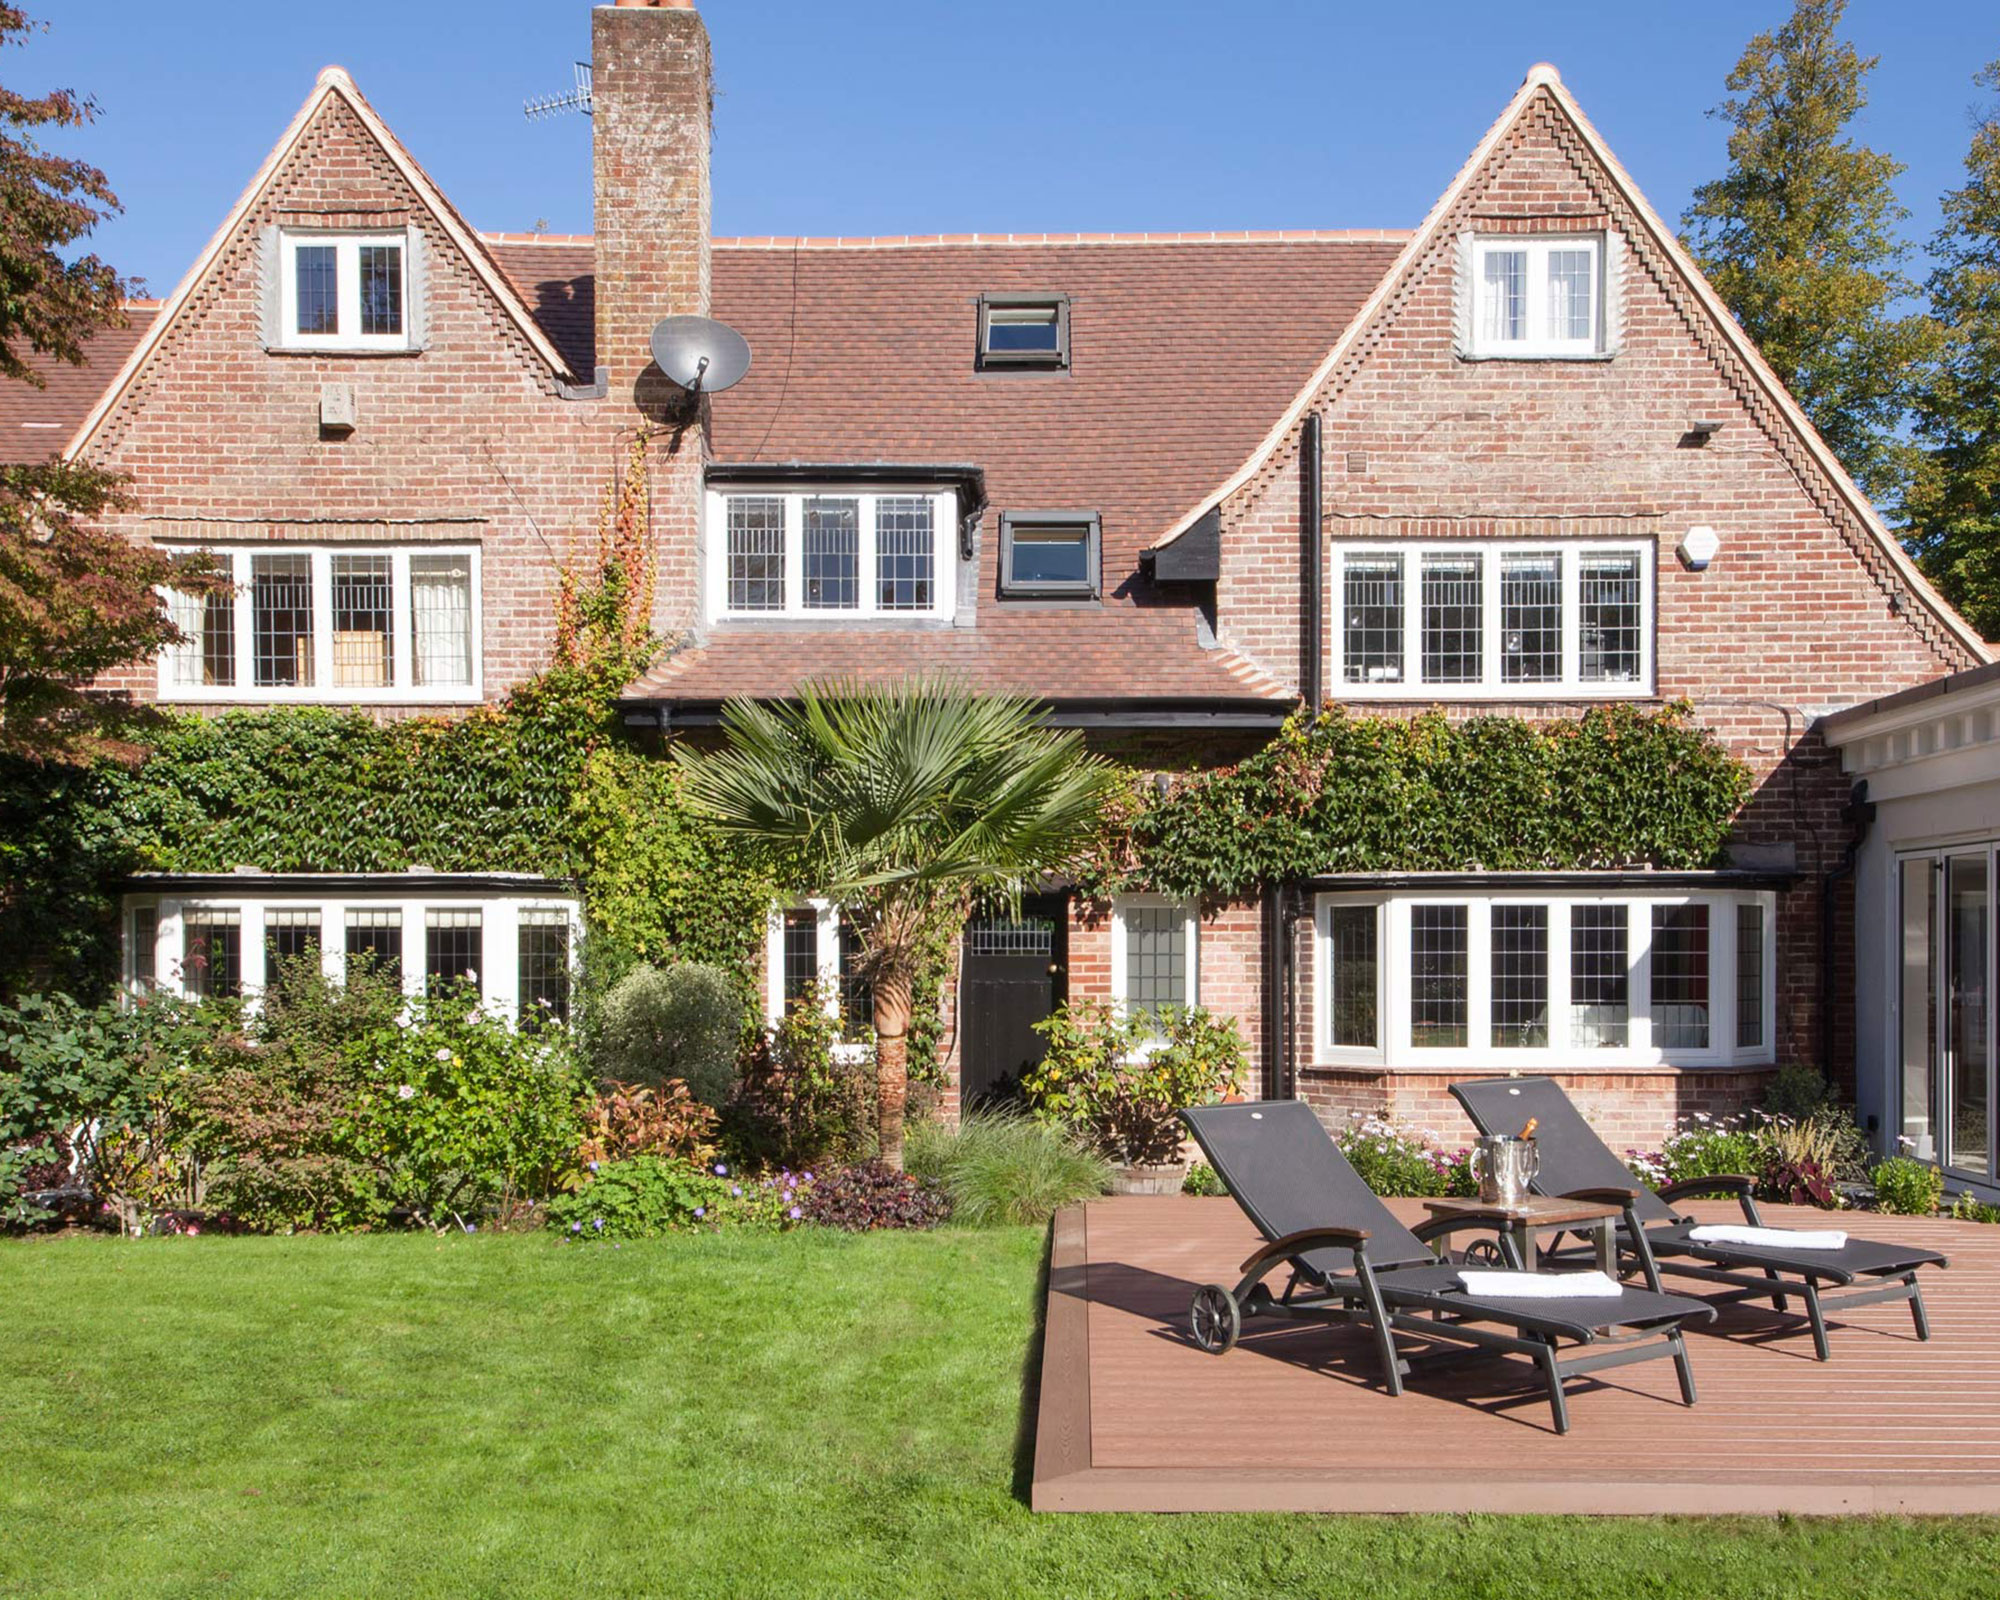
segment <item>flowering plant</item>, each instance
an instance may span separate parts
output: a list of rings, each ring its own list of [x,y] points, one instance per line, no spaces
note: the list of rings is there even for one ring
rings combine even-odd
[[[799,1224],[814,1184],[812,1173],[781,1172],[754,1177],[734,1173],[726,1163],[700,1163],[650,1154],[588,1165],[588,1182],[550,1201],[545,1221],[561,1242],[610,1242],[687,1231],[717,1231],[729,1228],[785,1229]]]
[[[1233,1018],[1215,1018],[1202,1009],[1168,1008],[1156,1016],[1138,1013],[1123,1016],[1098,1002],[1071,1003],[1035,1026],[1049,1044],[1044,1059],[1024,1072],[1023,1088],[1038,1119],[1079,1126],[1107,1158],[1129,1164],[1166,1164],[1178,1159],[1184,1134],[1177,1114],[1185,1107],[1211,1104],[1241,1090],[1245,1052]]]
[[[1347,1125],[1334,1131],[1334,1140],[1357,1171],[1379,1196],[1434,1197],[1475,1193],[1467,1149],[1444,1149],[1436,1132],[1427,1129],[1413,1134],[1399,1129],[1384,1116],[1352,1112]]]

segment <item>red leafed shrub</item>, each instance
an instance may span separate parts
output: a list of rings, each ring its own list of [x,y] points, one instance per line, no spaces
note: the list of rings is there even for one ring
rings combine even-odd
[[[868,1231],[878,1229],[930,1229],[947,1220],[951,1209],[948,1196],[936,1187],[877,1162],[867,1162],[821,1175],[803,1201],[804,1220],[849,1231]]]
[[[604,1082],[588,1118],[579,1158],[585,1162],[603,1163],[647,1155],[706,1163],[713,1158],[717,1112],[693,1097],[686,1084],[675,1078],[655,1087],[612,1081]]]
[[[1820,1163],[1810,1158],[1785,1159],[1777,1158],[1768,1163],[1759,1176],[1758,1193],[1763,1198],[1784,1203],[1834,1209],[1838,1203],[1833,1178]]]

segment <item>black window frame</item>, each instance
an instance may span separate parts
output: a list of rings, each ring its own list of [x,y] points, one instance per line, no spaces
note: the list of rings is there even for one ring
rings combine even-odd
[[[1000,518],[999,593],[1005,599],[1098,600],[1102,592],[1101,518],[1097,512],[1051,510],[1003,512]],[[1057,580],[1013,580],[1012,573],[1016,532],[1021,529],[1040,529],[1063,526],[1075,529],[1086,541],[1087,577],[1081,581]]]
[[[976,353],[977,370],[1042,371],[1068,371],[1070,364],[1070,298],[1062,294],[1033,292],[983,293],[978,301]],[[1045,306],[1055,312],[1056,346],[1053,350],[1015,351],[996,351],[990,348],[991,314],[995,309],[1019,309]]]

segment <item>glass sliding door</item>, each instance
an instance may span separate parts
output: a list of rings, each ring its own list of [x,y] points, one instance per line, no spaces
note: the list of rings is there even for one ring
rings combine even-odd
[[[1992,875],[1986,854],[1949,856],[1945,886],[1946,962],[1944,1036],[1950,1092],[1949,1149],[1947,1164],[1955,1169],[1985,1175],[1992,1169],[1989,1114],[1993,1065],[1989,1022],[1992,907]]]
[[[1993,847],[1985,846],[1901,859],[1899,866],[1897,1037],[1901,1082],[1899,1109],[1904,1152],[1971,1176],[1991,1179],[1996,1173],[1993,1117],[1996,1069],[1994,1009],[1996,879]]]
[[[1900,1132],[1902,1152],[1930,1162],[1939,1158],[1933,1112],[1937,1097],[1940,1061],[1937,1046],[1937,949],[1933,880],[1938,870],[1933,858],[1904,858],[1900,863],[1898,1035],[1900,1076]]]

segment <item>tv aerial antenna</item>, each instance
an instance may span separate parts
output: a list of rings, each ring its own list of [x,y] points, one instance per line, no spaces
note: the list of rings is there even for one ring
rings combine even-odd
[[[751,347],[739,332],[718,321],[698,315],[669,316],[656,325],[650,337],[650,350],[663,375],[692,396],[729,389],[748,372],[751,361]]]
[[[593,71],[591,63],[577,60],[574,64],[574,88],[568,92],[530,99],[524,102],[524,114],[529,121],[543,120],[576,110],[587,116],[593,115]]]

